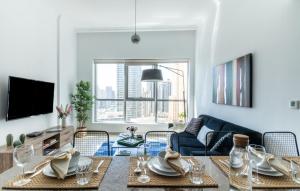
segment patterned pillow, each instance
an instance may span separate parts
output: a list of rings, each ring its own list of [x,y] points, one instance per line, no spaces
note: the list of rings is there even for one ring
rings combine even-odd
[[[221,153],[225,153],[229,152],[233,145],[232,138],[233,140],[233,136],[231,132],[227,133],[216,142],[214,146],[209,150],[212,151],[217,151]]]
[[[189,133],[195,136],[197,136],[199,131],[200,131],[200,129],[203,125],[203,118],[201,117],[199,118],[192,118],[189,123],[188,123],[186,127],[185,132]]]

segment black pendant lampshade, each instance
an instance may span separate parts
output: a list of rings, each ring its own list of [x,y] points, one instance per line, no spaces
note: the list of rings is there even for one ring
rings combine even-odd
[[[147,69],[143,70],[142,74],[141,81],[161,81],[163,80],[162,73],[160,69]]]

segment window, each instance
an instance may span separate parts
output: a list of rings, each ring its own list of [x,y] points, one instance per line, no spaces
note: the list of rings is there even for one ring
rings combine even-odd
[[[105,121],[116,122],[149,123],[166,123],[180,120],[180,116],[184,114],[186,99],[184,102],[184,92],[187,86],[186,81],[188,66],[188,61],[149,60],[95,60],[95,66],[94,91],[95,97],[94,110],[94,114],[93,118],[95,122],[101,122]],[[142,82],[141,80],[142,70],[156,68],[162,70],[163,81],[159,82]],[[185,92],[185,98],[188,97]]]

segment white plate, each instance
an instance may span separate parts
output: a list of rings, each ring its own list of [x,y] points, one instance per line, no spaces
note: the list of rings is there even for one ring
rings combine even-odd
[[[179,176],[181,175],[178,173],[170,173],[161,171],[157,169],[155,169],[155,166],[154,168],[151,162],[149,163],[148,164],[148,168],[153,172],[159,175],[166,176],[174,177]]]
[[[164,172],[173,173],[177,173],[174,169],[170,168],[166,168],[165,166],[161,165],[161,164],[158,158],[156,157],[152,158],[151,160],[153,167],[154,167],[159,170]]]
[[[258,173],[263,175],[277,177],[283,176],[283,174],[277,171],[274,172],[270,172],[258,170]]]
[[[151,158],[148,163],[148,168],[155,173],[160,174],[158,175],[169,176],[181,176],[181,174],[172,169],[172,170],[165,168],[161,166],[157,157],[153,157],[155,158]],[[188,172],[189,168],[189,165],[185,160],[181,159],[181,164],[183,165],[185,172]]]
[[[53,170],[52,169],[49,163],[43,170],[43,174],[46,176],[50,177],[55,178],[57,177]],[[74,168],[74,167],[70,169],[72,170],[69,170],[67,175],[66,176],[66,177],[75,175],[76,173],[76,167]]]

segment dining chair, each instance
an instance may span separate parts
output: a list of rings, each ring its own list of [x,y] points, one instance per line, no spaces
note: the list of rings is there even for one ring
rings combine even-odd
[[[73,140],[73,145],[76,150],[79,151],[82,156],[110,156],[110,141],[108,132],[104,131],[89,130],[87,131],[78,131],[74,133]]]
[[[147,151],[148,154],[152,156],[157,156],[159,152],[166,149],[166,147],[167,147],[171,146],[171,142],[170,138],[172,134],[177,133],[174,131],[147,131],[145,135],[145,142],[148,146]]]
[[[276,155],[281,156],[299,156],[299,152],[298,147],[296,135],[292,132],[286,131],[280,131],[276,132],[265,132],[263,135],[263,145],[265,146],[266,152]]]

